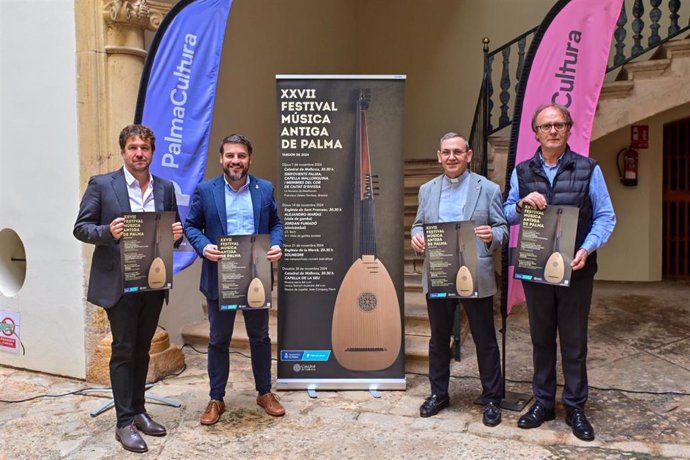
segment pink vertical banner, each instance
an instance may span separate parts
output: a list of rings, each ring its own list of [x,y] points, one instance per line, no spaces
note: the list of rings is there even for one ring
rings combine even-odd
[[[540,26],[531,44],[521,76],[515,108],[508,163],[509,172],[517,164],[532,157],[539,146],[531,126],[531,119],[536,108],[543,104],[556,103],[567,107],[571,112],[574,122],[569,140],[569,144],[572,150],[585,156],[589,156],[589,147],[594,117],[607,66],[613,32],[624,0],[559,0],[549,12]],[[509,315],[513,306],[524,301],[524,294],[520,281],[513,279],[513,265],[510,259],[508,269],[507,311]],[[515,225],[510,228],[509,254],[516,249],[519,226]]]

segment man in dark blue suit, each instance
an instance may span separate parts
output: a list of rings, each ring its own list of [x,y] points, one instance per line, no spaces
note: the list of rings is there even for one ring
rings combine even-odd
[[[219,161],[225,173],[199,185],[194,193],[184,227],[185,234],[196,251],[203,259],[200,289],[207,299],[210,325],[210,335],[208,351],[208,371],[210,383],[210,401],[200,419],[201,425],[212,425],[217,423],[225,409],[223,398],[229,375],[229,346],[232,336],[236,310],[220,311],[219,306],[217,263],[222,257],[217,245],[219,237],[225,235],[270,234],[271,246],[266,256],[269,261],[276,262],[282,257],[283,227],[277,211],[273,185],[269,181],[248,175],[253,150],[250,142],[244,135],[232,134],[221,141]],[[271,390],[271,345],[268,322],[269,316],[267,309],[244,312],[246,329],[250,340],[251,360],[257,394],[257,402],[270,416],[283,416],[285,411]]]
[[[145,387],[149,361],[149,348],[158,323],[163,301],[169,291],[151,291],[123,294],[123,280],[121,267],[120,240],[124,231],[124,212],[178,211],[173,184],[166,180],[150,174],[149,169],[155,148],[155,136],[148,127],[141,125],[128,125],[120,132],[119,141],[124,167],[110,173],[91,177],[83,196],[73,232],[78,240],[95,245],[92,259],[87,301],[106,309],[113,338],[110,363],[110,376],[117,418],[116,438],[127,450],[144,453],[148,449],[139,431],[149,435],[164,436],[167,430],[151,418],[145,411]],[[182,226],[178,217],[172,227],[173,238],[178,246],[182,237]]]

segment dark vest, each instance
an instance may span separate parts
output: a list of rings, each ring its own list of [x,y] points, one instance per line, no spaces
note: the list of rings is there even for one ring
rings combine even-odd
[[[594,169],[597,164],[595,160],[585,157],[574,152],[567,146],[552,185],[550,183],[543,169],[542,162],[539,156],[539,150],[532,158],[521,163],[516,168],[520,198],[524,197],[533,191],[537,191],[546,197],[548,205],[560,205],[575,206],[579,208],[579,215],[575,246],[575,252],[579,249],[590,231],[592,226],[592,203],[589,196],[589,184]]]

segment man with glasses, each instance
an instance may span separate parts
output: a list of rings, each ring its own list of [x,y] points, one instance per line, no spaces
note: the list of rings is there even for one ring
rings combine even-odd
[[[501,196],[499,186],[468,169],[473,153],[464,137],[451,131],[441,137],[437,157],[444,170],[443,174],[422,185],[419,191],[417,215],[411,230],[411,245],[416,253],[421,254],[425,251],[423,224],[441,222],[474,221],[478,259],[477,276],[478,298],[462,299],[476,347],[478,364],[482,388],[483,423],[488,426],[497,426],[501,421],[500,403],[503,393],[500,360],[493,318],[493,299],[496,289],[492,252],[502,247],[508,236],[508,228],[501,206]],[[429,378],[431,386],[431,394],[420,407],[420,416],[427,417],[435,415],[442,409],[449,406],[449,386],[451,351],[450,340],[453,330],[455,312],[459,305],[459,299],[431,299],[427,296],[427,304],[431,333],[429,344]],[[423,277],[423,290],[427,295],[426,268]]]
[[[557,333],[560,341],[563,372],[565,382],[562,398],[566,411],[566,423],[572,427],[573,434],[580,439],[590,441],[594,439],[594,430],[583,412],[588,396],[588,385],[586,365],[587,351],[587,331],[594,276],[597,270],[597,256],[595,251],[606,243],[613,230],[616,221],[610,198],[601,170],[596,161],[573,152],[567,142],[573,122],[568,108],[555,104],[538,107],[532,118],[532,127],[540,146],[533,157],[517,165],[512,173],[509,192],[503,209],[510,224],[517,224],[526,205],[542,210],[551,205],[577,206],[579,213],[570,286],[564,287],[523,281],[529,317],[530,331],[533,347],[533,392],[536,401],[517,423],[520,428],[534,428],[555,418]]]

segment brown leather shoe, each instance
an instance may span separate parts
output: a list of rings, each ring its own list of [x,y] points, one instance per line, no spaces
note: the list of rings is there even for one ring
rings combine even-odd
[[[225,406],[223,401],[217,400],[211,400],[208,404],[205,410],[200,418],[200,423],[203,425],[212,425],[218,422],[222,413],[225,411]]]
[[[263,395],[257,396],[257,404],[263,408],[268,415],[275,416],[282,416],[285,414],[285,410],[283,406],[279,403],[278,397],[274,394],[269,392]]]

